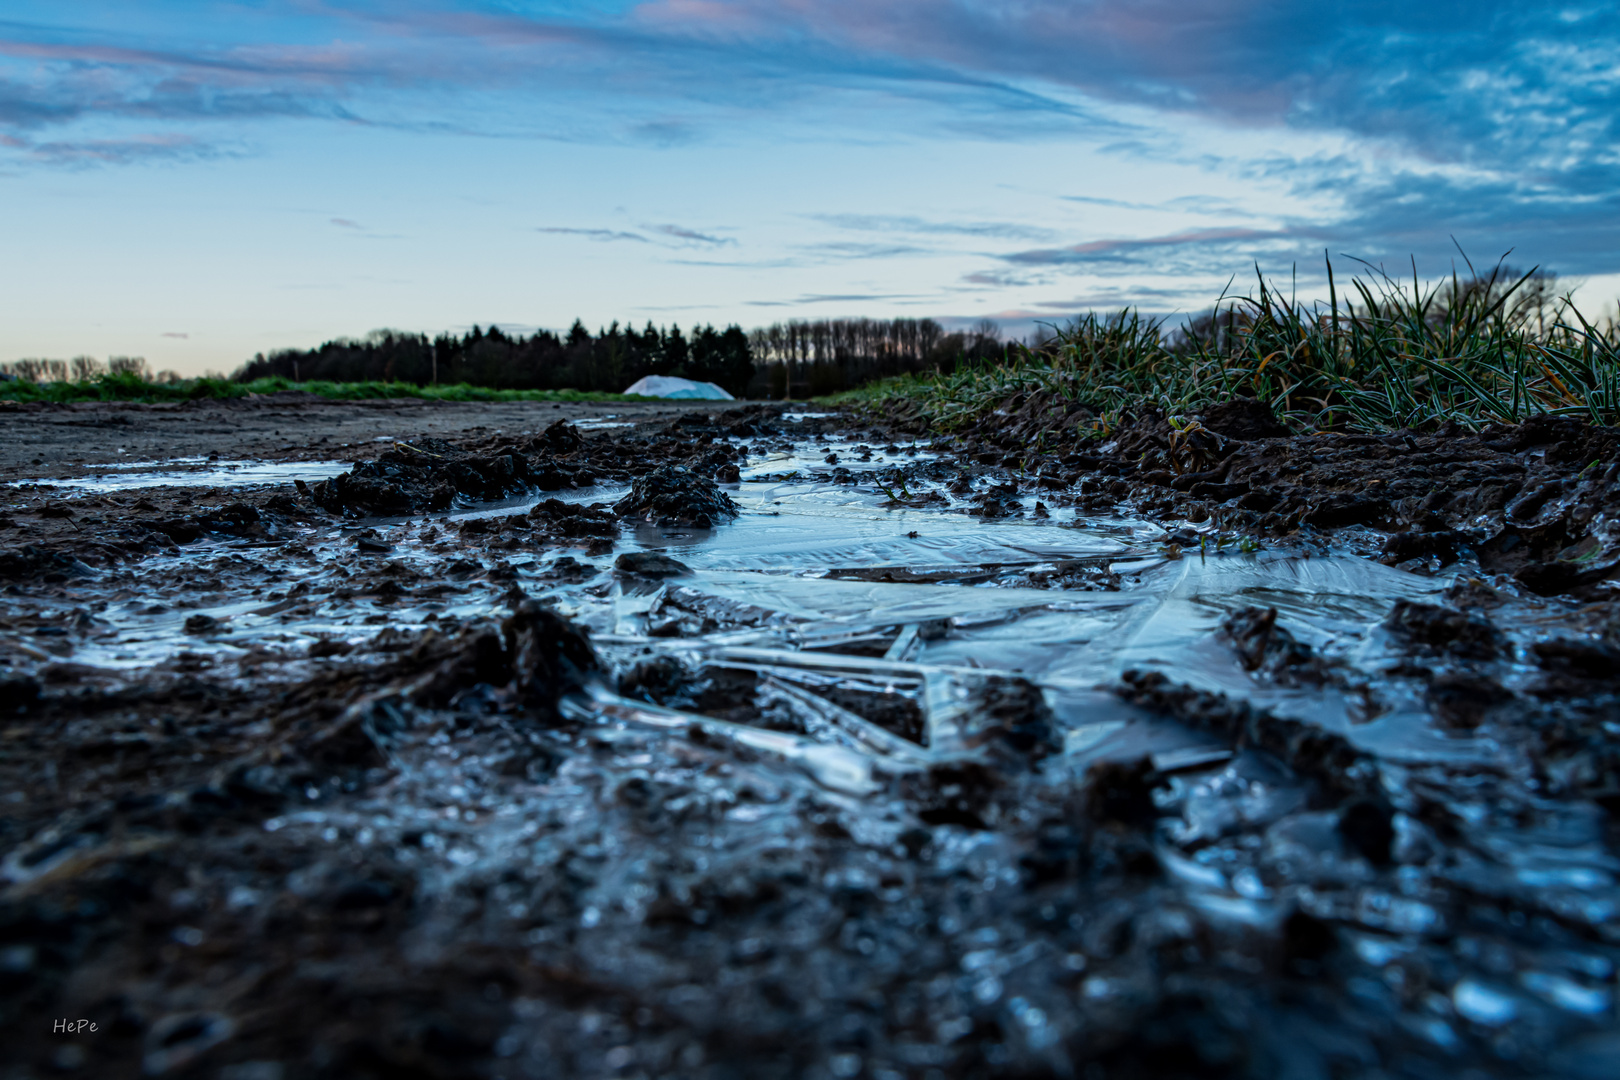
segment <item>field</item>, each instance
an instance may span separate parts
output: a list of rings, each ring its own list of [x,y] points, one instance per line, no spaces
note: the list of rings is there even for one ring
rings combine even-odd
[[[495,389],[466,385],[426,386],[396,382],[295,382],[277,377],[240,382],[222,378],[181,379],[170,382],[153,381],[131,374],[113,374],[80,381],[37,382],[26,380],[0,381],[0,401],[53,403],[100,402],[171,403],[200,400],[242,400],[273,395],[300,394],[334,401],[389,400],[409,399],[452,402],[629,402],[651,400],[632,395],[593,392]]]
[[[1558,415],[1380,433],[1292,431],[1259,399],[1100,411],[1034,382],[935,424],[913,398],[861,412],[705,403],[331,401],[290,394],[164,403],[21,403],[4,411],[9,492],[0,508],[0,959],[0,1021],[16,1033],[8,1074],[263,1078],[745,1076],[1387,1077],[1602,1075],[1614,1037],[1620,757],[1611,728],[1620,660],[1618,433]],[[99,1025],[90,1039],[51,1033],[60,1016]]]

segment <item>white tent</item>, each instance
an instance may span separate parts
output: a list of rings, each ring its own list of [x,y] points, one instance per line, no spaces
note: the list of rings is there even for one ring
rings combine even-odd
[[[654,397],[674,399],[734,400],[732,395],[712,382],[701,382],[669,376],[646,376],[627,388],[623,393]]]

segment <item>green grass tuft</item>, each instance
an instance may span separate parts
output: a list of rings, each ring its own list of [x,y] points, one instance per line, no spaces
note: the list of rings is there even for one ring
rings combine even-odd
[[[939,431],[960,430],[992,412],[1015,395],[1038,393],[1087,406],[1097,415],[1097,430],[1107,432],[1124,413],[1152,404],[1175,416],[1246,393],[1266,401],[1296,429],[1371,432],[1432,427],[1451,421],[1473,430],[1494,422],[1516,423],[1540,414],[1579,417],[1598,424],[1620,424],[1620,331],[1594,325],[1568,301],[1525,303],[1523,289],[1534,273],[1515,280],[1491,278],[1426,289],[1375,273],[1351,281],[1348,304],[1338,293],[1329,264],[1330,302],[1309,307],[1292,302],[1261,276],[1257,295],[1221,298],[1212,317],[1168,335],[1162,322],[1128,310],[1112,317],[1084,316],[1037,350],[1016,349],[1008,362],[970,366],[949,374],[899,377],[823,400],[881,411],[902,403]]]

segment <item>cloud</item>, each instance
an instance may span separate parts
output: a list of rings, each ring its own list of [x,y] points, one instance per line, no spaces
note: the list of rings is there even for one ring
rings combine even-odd
[[[861,303],[879,301],[910,301],[928,299],[924,296],[916,294],[886,293],[844,293],[842,294],[805,294],[792,299],[748,301],[746,306],[759,307],[790,307],[829,303]]]
[[[601,242],[626,241],[649,243],[647,238],[636,233],[599,228],[547,227],[537,227],[535,231],[548,234],[574,235]]]
[[[996,289],[1021,286],[1029,283],[1031,279],[1026,273],[1013,273],[997,270],[985,270],[965,274],[961,280],[966,284],[979,287]]]
[[[637,9],[638,22],[670,33],[757,51],[792,45],[813,58],[835,49],[867,60],[945,68],[965,79],[1016,79],[1021,86],[1063,88],[1097,99],[1243,123],[1348,130],[1379,140],[1400,139],[1427,152],[1461,158],[1511,149],[1485,145],[1480,135],[1507,135],[1520,146],[1554,132],[1591,136],[1614,131],[1616,24],[1595,12],[1569,23],[1556,17],[1564,5],[1491,0],[1476,3],[1268,5],[1222,0],[1146,3],[1136,0],[1029,0],[1013,6],[988,0],[890,0],[878,6],[864,0],[727,0],[699,5],[684,0],[656,0]]]
[[[695,125],[683,120],[664,119],[647,121],[633,124],[628,130],[629,137],[634,141],[643,142],[662,147],[671,147],[688,145],[700,141],[703,132]]]
[[[362,230],[363,226],[351,219],[339,217],[334,217],[329,220],[332,225],[347,229],[356,230]]]
[[[1050,275],[1129,266],[1200,275],[1240,258],[1319,259],[1322,247],[1377,258],[1445,258],[1451,232],[1471,250],[1519,245],[1583,274],[1620,271],[1616,197],[1620,184],[1620,27],[1606,5],[1504,1],[1277,5],[1241,0],[883,0],[673,0],[585,5],[496,3],[492,0],[266,0],[235,30],[201,32],[180,19],[86,28],[0,20],[0,166],[74,168],[198,160],[241,152],[252,125],[280,121],[363,124],[416,132],[555,138],[661,147],[733,137],[753,120],[772,142],[811,122],[836,140],[952,135],[1017,141],[1081,136],[1106,155],[1177,161],[1314,200],[1311,219],[1254,222],[1227,201],[1203,193],[1137,201],[1073,192],[1077,204],[1212,217],[1222,228],[1172,230],[1144,238],[1080,239],[1019,222],[865,213],[809,215],[824,227],[897,237],[895,244],[805,246],[771,265],[937,252],[951,239],[1020,244],[961,281],[980,288],[1026,288]],[[652,224],[635,230],[543,228],[593,239],[717,249],[737,243],[720,232]],[[1293,151],[1313,139],[1332,150]],[[51,17],[71,23],[71,4]]]
[[[1049,238],[1054,235],[1051,229],[1004,222],[962,221],[931,220],[913,216],[844,213],[805,215],[808,219],[839,228],[855,231],[905,233],[923,235],[949,235],[982,238],[1031,240]]]
[[[190,334],[183,332],[163,332],[160,336],[165,338],[185,340],[189,340]]]
[[[809,261],[844,260],[863,260],[900,257],[933,253],[935,249],[914,244],[898,243],[876,243],[843,241],[830,241],[797,246],[797,250],[809,257]]]
[[[1164,212],[1208,214],[1229,216],[1240,211],[1240,206],[1234,200],[1202,195],[1181,196],[1154,203],[1081,195],[1059,196],[1063,201],[1121,209]]]
[[[1145,302],[1177,302],[1185,296],[1185,290],[1137,285],[1130,286],[1101,287],[1078,296],[1054,301],[1035,301],[1031,306],[1039,311],[1066,313],[1074,313],[1098,310],[1118,310],[1125,307],[1139,307]]]
[[[630,241],[657,245],[661,247],[721,247],[737,244],[734,239],[719,236],[674,224],[648,224],[640,226],[643,232],[636,232],[603,228],[559,227],[540,227],[534,231],[550,234],[578,236],[600,242]]]
[[[1565,274],[1596,274],[1613,272],[1620,247],[1620,184],[1604,192],[1576,198],[1506,179],[1479,180],[1430,175],[1398,174],[1381,183],[1359,186],[1347,201],[1345,215],[1325,229],[1335,254],[1342,251],[1409,270],[1408,258],[1415,253],[1422,265],[1443,272],[1457,254],[1452,237],[1476,264],[1490,264],[1512,248],[1516,263],[1554,262],[1552,269]],[[1322,243],[1315,243],[1317,260]]]
[[[963,85],[1018,85],[1034,95],[1023,107],[1112,103],[1135,110],[1143,130],[1107,145],[1105,152],[1129,156],[1172,157],[1175,129],[1316,133],[1348,140],[1341,155],[1302,159],[1282,150],[1249,156],[1239,145],[1192,162],[1233,175],[1278,181],[1340,207],[1272,230],[1224,231],[1035,249],[1014,256],[1020,262],[1074,267],[1109,260],[1156,264],[1168,273],[1199,270],[1240,251],[1294,258],[1328,243],[1381,253],[1399,248],[1440,255],[1452,223],[1486,242],[1515,238],[1558,253],[1593,273],[1620,270],[1611,199],[1620,188],[1620,26],[1600,7],[1528,2],[1268,5],[1212,0],[1168,4],[1123,0],[1027,0],[1014,6],[985,0],[891,0],[878,6],[863,0],[656,0],[636,9],[638,21],[661,32],[756,54],[798,52],[809,66],[841,53],[865,71],[900,80],[912,73],[955,71]],[[1121,208],[1236,216],[1223,201],[1196,194],[1155,204],[1079,194],[1073,200]],[[1012,103],[986,91],[979,103],[1013,129],[1020,123]],[[875,228],[901,224],[851,218],[832,225]]]
[[[734,239],[720,237],[672,224],[643,226],[649,231],[677,240],[711,246],[731,245],[737,243]]]
[[[1200,248],[1217,247],[1225,251],[1237,245],[1252,245],[1256,242],[1290,237],[1288,232],[1240,227],[1228,227],[1186,231],[1174,234],[1136,239],[1106,239],[1089,241],[1058,248],[1031,249],[1001,256],[1005,261],[1020,265],[1051,266],[1129,261],[1144,250],[1174,248]]]
[[[155,162],[195,161],[230,156],[234,153],[231,149],[199,140],[191,136],[173,133],[141,135],[126,138],[37,141],[12,137],[0,137],[0,145],[19,152],[24,158],[33,162],[59,167],[80,168],[102,165],[124,165]]]

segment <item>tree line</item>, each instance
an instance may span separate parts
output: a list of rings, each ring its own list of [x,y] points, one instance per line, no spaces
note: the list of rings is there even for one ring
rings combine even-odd
[[[932,319],[899,318],[890,320],[859,319],[793,320],[754,330],[749,336],[753,354],[765,367],[763,393],[755,396],[786,397],[809,397],[851,389],[884,377],[935,371],[949,373],[962,361],[1001,360],[1006,350],[996,323],[984,319],[970,332],[949,332]]]
[[[358,339],[338,338],[309,349],[284,349],[256,355],[230,376],[240,383],[276,376],[295,382],[401,382],[419,385],[462,384],[500,389],[621,392],[645,375],[664,375],[714,382],[738,398],[804,398],[855,388],[878,378],[929,371],[951,372],[963,360],[1000,360],[1006,353],[996,325],[987,321],[967,332],[950,332],[932,319],[832,319],[786,321],[746,333],[738,326],[699,326],[686,333],[677,325],[661,328],[649,323],[641,330],[615,323],[593,334],[577,319],[565,335],[542,329],[529,335],[476,326],[464,334],[428,335],[381,329]],[[115,357],[106,363],[81,356],[72,360],[22,360],[0,366],[0,372],[35,382],[85,381],[109,373],[153,379],[141,358]],[[173,381],[179,377],[164,371],[158,381]]]
[[[803,398],[856,387],[880,377],[952,369],[962,359],[1000,358],[1004,350],[994,323],[983,323],[971,332],[948,332],[932,319],[784,321],[746,334],[737,326],[695,328],[688,337],[678,325],[660,329],[649,322],[641,331],[615,323],[593,334],[577,319],[565,336],[543,329],[529,336],[476,326],[464,335],[442,334],[436,337],[387,330],[375,331],[362,339],[337,339],[310,350],[283,350],[255,357],[232,376],[242,382],[275,375],[296,381],[399,381],[419,384],[460,383],[504,389],[566,389],[619,392],[646,375],[665,375],[716,383],[738,398]]]
[[[105,361],[89,356],[78,356],[70,360],[27,358],[0,364],[0,376],[39,383],[50,382],[85,382],[105,375],[133,377],[146,381],[175,382],[181,377],[173,371],[163,371],[154,375],[148,370],[144,357],[114,356]]]
[[[501,389],[562,390],[619,392],[646,375],[664,375],[713,382],[739,397],[746,393],[755,371],[747,336],[738,326],[694,328],[689,338],[677,325],[662,330],[649,323],[641,332],[615,323],[593,335],[577,319],[565,336],[544,329],[527,336],[507,333],[497,326],[475,327],[463,335],[441,334],[435,337],[391,330],[376,330],[362,339],[338,339],[309,350],[288,349],[255,356],[232,376],[241,382],[276,376],[298,381],[319,380],[345,382],[380,380],[420,384],[466,384]]]

